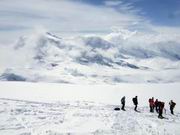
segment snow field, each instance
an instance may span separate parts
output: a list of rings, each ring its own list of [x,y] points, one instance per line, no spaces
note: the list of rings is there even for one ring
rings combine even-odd
[[[0,82],[0,134],[5,135],[79,135],[126,135],[179,135],[180,131],[180,110],[179,106],[180,102],[178,93],[180,87],[180,83],[162,84],[127,84],[127,83],[119,85],[76,85],[48,83],[38,83],[16,82]],[[168,119],[158,119],[158,113],[149,113],[148,103],[148,99],[153,96],[166,103],[166,113],[162,114]],[[122,96],[126,96],[126,112],[122,111],[114,111],[114,107],[120,107],[120,100]],[[175,116],[170,115],[168,103],[172,99],[178,104],[175,108]],[[136,94],[138,96],[139,102],[138,109],[141,113],[134,112],[133,108],[132,99]]]
[[[0,99],[1,110],[0,111],[0,134],[7,135],[71,135],[81,135],[85,134],[90,135],[118,135],[157,135],[161,135],[159,134],[168,135],[178,135],[180,131],[180,115],[179,113],[174,116],[170,115],[169,110],[164,116],[169,119],[162,120],[157,118],[157,113],[149,113],[149,108],[145,107],[138,108],[142,112],[140,113],[134,112],[133,107],[126,107],[126,111],[116,111],[112,110],[118,105],[111,105],[85,101],[63,102],[49,103],[37,102],[33,102],[21,100],[16,100]]]

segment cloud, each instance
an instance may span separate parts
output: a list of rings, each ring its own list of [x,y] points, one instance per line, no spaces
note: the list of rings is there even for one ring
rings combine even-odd
[[[63,31],[67,31],[90,30],[101,30],[108,29],[112,26],[121,25],[130,25],[131,23],[140,19],[139,17],[132,14],[126,15],[116,11],[112,8],[105,7],[101,6],[95,7],[97,6],[90,5],[83,3],[79,2],[75,2],[67,0],[63,0],[59,1],[55,0],[50,1],[48,0],[32,0],[28,2],[27,1],[19,0],[15,0],[13,3],[8,0],[0,2],[1,8],[1,14],[0,12],[1,20],[1,24],[2,22],[6,23],[10,21],[14,24],[28,25],[28,27],[32,27],[35,25],[40,25],[40,24],[51,29],[58,29]],[[36,3],[40,3],[41,4],[36,4]]]
[[[118,9],[122,8],[124,11],[129,10],[126,14],[118,11],[111,7],[100,5],[102,6],[91,5],[80,1],[62,0],[33,0],[29,1],[19,0],[14,0],[13,2],[10,0],[2,0],[0,3],[0,25],[1,27],[0,32],[8,27],[1,28],[6,25],[13,26],[17,29],[22,27],[33,28],[36,26],[41,26],[45,27],[51,31],[61,32],[62,31],[66,32],[87,31],[95,31],[93,32],[100,31],[110,31],[112,26],[125,27],[132,25],[135,22],[143,21],[141,17],[131,12],[127,5],[121,5],[120,1],[112,2],[106,2],[106,5],[111,5],[120,4]]]
[[[111,32],[111,28],[117,27],[118,29],[139,30],[148,32],[155,32],[166,31],[167,35],[170,31],[173,35],[173,32],[178,33],[179,28],[163,27],[152,25],[150,20],[144,17],[142,17],[143,11],[135,7],[132,0],[126,2],[122,0],[106,0],[101,4],[98,5],[86,3],[82,0],[32,0],[28,1],[22,0],[13,0],[13,2],[10,0],[0,0],[0,44],[4,43],[4,41],[12,41],[25,34],[31,33],[35,29],[33,28],[43,27],[48,30],[61,35],[65,33],[67,34],[88,33],[88,32],[95,33],[106,33]],[[179,15],[179,11],[173,14]]]
[[[122,1],[115,0],[111,1],[113,0],[108,0],[103,3],[107,6],[117,6],[123,3],[122,2]]]

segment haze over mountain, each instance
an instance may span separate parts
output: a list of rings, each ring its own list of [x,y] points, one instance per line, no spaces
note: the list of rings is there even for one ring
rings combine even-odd
[[[150,33],[145,35],[143,32],[132,31],[121,29],[105,35],[92,34],[82,36],[64,37],[60,37],[51,33],[46,31],[40,32],[35,32],[31,35],[27,36],[23,36],[18,39],[16,43],[6,47],[3,46],[1,50],[1,74],[0,79],[10,81],[19,81],[42,82],[51,82],[66,83],[79,84],[77,83],[86,84],[101,84],[105,83],[112,84],[124,82],[141,83],[159,83],[176,82],[180,81],[180,43],[175,36],[170,37],[165,34]]]

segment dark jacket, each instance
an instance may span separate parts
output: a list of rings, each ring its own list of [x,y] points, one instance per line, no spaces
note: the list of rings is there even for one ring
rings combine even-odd
[[[158,105],[158,101],[157,99],[154,103],[155,107],[159,106]]]
[[[171,108],[174,108],[176,104],[176,102],[175,104],[172,100],[169,104]]]
[[[121,102],[121,104],[125,104],[125,97],[122,97]]]
[[[163,111],[165,103],[163,102],[158,102],[159,106],[159,110],[162,111]]]
[[[134,105],[138,105],[138,102],[137,97],[135,97],[131,100],[133,100]]]

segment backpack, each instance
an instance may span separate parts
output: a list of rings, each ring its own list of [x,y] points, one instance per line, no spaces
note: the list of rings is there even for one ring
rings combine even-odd
[[[175,107],[176,103],[172,102],[172,107]]]
[[[135,105],[136,99],[137,98],[133,98],[132,100]]]

